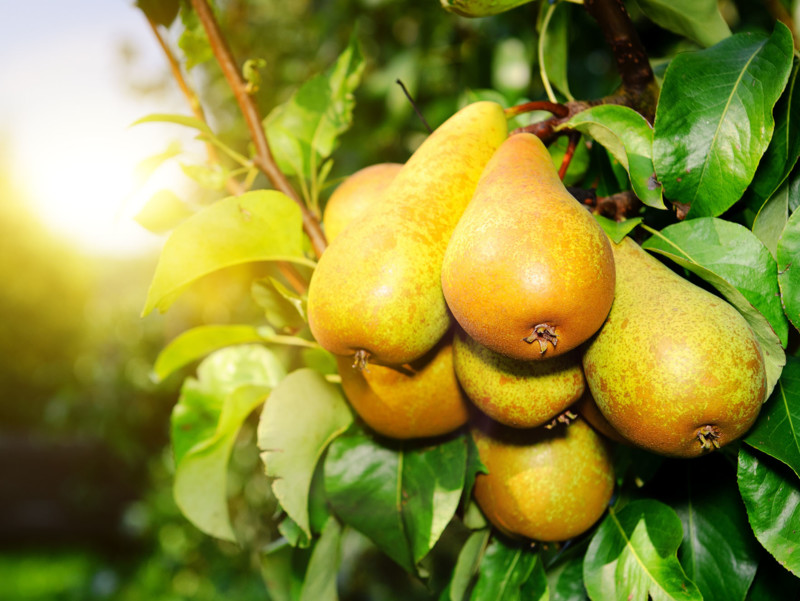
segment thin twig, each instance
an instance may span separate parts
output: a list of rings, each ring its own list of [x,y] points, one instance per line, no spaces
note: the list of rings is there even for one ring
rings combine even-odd
[[[407,98],[411,104],[414,110],[421,121],[430,134],[433,130],[423,115],[421,111],[418,107],[415,101],[406,87],[403,82],[399,79],[397,79],[396,82],[401,88]]]
[[[302,213],[303,227],[310,240],[316,256],[320,257],[328,244],[319,222],[306,206],[283,172],[278,167],[270,149],[257,106],[250,95],[232,54],[213,14],[206,0],[190,0],[207,35],[211,49],[236,100],[243,115],[255,148],[255,155],[253,162],[268,178],[275,188],[285,194],[299,205]]]
[[[579,132],[575,131],[569,134],[569,139],[567,148],[563,157],[561,165],[559,169],[559,178],[563,181],[570,164],[575,153],[580,136]]]
[[[566,105],[543,100],[528,102],[505,109],[505,115],[507,119],[510,119],[524,113],[535,111],[546,111],[556,116],[563,117],[569,113],[569,109]]]

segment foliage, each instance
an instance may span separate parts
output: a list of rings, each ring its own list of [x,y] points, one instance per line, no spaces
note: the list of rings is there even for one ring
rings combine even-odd
[[[654,111],[638,101],[621,57],[622,92],[614,97],[607,69],[584,77],[600,43],[596,24],[572,4],[523,6],[501,15],[470,21],[407,3],[342,4],[361,18],[355,29],[330,7],[316,12],[304,3],[270,13],[272,2],[254,2],[239,7],[270,23],[277,37],[265,47],[255,45],[253,29],[233,20],[227,6],[219,2],[217,19],[236,41],[234,53],[253,62],[260,57],[255,48],[271,52],[252,100],[267,116],[257,135],[267,138],[278,166],[302,193],[258,189],[269,185],[253,172],[263,157],[252,144],[211,58],[220,59],[189,4],[180,5],[184,67],[209,71],[206,93],[229,118],[218,132],[200,119],[158,115],[140,120],[166,120],[193,128],[224,157],[219,162],[195,166],[222,174],[222,180],[195,177],[217,200],[187,216],[182,209],[160,257],[144,310],[165,309],[211,276],[252,262],[252,303],[262,314],[238,324],[216,324],[182,333],[161,353],[155,369],[161,378],[201,360],[196,376],[186,379],[172,417],[172,442],[176,461],[175,496],[186,517],[210,535],[240,543],[259,555],[266,588],[274,599],[334,599],[357,594],[354,563],[377,552],[408,579],[383,598],[498,599],[767,599],[773,579],[798,588],[798,443],[794,425],[800,410],[798,366],[800,195],[796,44],[791,29],[763,14],[742,22],[723,21],[715,2],[672,3],[641,1],[638,29],[652,33],[647,50],[667,63]],[[613,221],[597,216],[611,238],[634,236],[686,277],[724,297],[742,313],[757,335],[766,359],[769,397],[756,424],[743,440],[693,464],[666,459],[656,471],[652,460],[618,446],[617,494],[601,523],[576,540],[533,549],[490,529],[471,499],[472,483],[482,468],[467,430],[435,440],[391,441],[375,434],[352,413],[339,387],[334,360],[314,342],[305,320],[305,293],[314,261],[308,226],[324,203],[324,185],[331,174],[382,160],[403,160],[424,136],[409,107],[390,83],[400,75],[434,125],[470,99],[493,97],[509,107],[546,93],[551,100],[604,97],[592,106],[582,105],[555,124],[553,135],[574,132],[578,144],[570,182],[601,197],[631,192],[642,202]],[[245,532],[229,497],[229,458],[238,433],[261,403],[257,442],[270,487],[259,502],[275,507],[275,515]],[[308,74],[304,51],[285,55],[279,42],[306,16],[325,24],[324,63]],[[157,198],[142,223],[161,228],[176,212],[175,198],[167,198],[160,218]],[[298,64],[297,90],[278,99],[275,74]],[[544,82],[532,82],[528,69],[537,56]],[[222,198],[221,185],[233,181],[244,193]],[[390,28],[386,48],[365,40]],[[538,113],[522,126],[541,127],[550,117]],[[532,30],[525,14],[539,16],[539,32]],[[558,162],[567,151],[554,145],[551,152]],[[507,70],[521,67],[526,71],[516,79]]]

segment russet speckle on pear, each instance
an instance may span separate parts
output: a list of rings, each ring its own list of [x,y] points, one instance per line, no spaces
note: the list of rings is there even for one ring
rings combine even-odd
[[[512,358],[523,360],[548,359],[576,348],[600,328],[613,300],[615,275],[613,256],[607,236],[587,210],[571,196],[562,183],[546,148],[536,136],[523,133],[513,135],[504,142],[486,167],[473,197],[451,237],[442,268],[442,285],[446,300],[455,318],[467,334],[484,346]]]
[[[756,420],[766,393],[766,376],[763,352],[750,326],[733,306],[674,273],[627,237],[614,248],[617,271],[615,300],[606,322],[584,352],[583,365],[588,385],[599,409],[614,429],[637,446],[667,456],[694,457],[727,444],[743,435]]]
[[[431,349],[449,328],[451,321],[441,289],[441,265],[447,242],[474,190],[483,168],[507,135],[506,118],[500,105],[490,102],[477,102],[462,109],[433,132],[410,158],[385,191],[383,200],[349,225],[330,245],[323,254],[312,277],[308,295],[308,318],[312,334],[323,347],[335,354],[350,356],[361,350],[378,363],[401,365],[417,359]]]

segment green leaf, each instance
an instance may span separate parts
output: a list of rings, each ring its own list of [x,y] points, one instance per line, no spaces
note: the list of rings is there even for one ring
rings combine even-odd
[[[209,325],[197,327],[182,333],[172,340],[159,354],[154,365],[154,376],[158,381],[162,381],[177,370],[196,360],[201,358],[213,351],[229,346],[241,344],[259,342],[261,339],[256,328],[245,325]]]
[[[755,579],[745,601],[773,601],[783,599],[800,599],[800,579],[795,578],[792,574],[779,565],[771,556],[765,556],[758,568]]]
[[[305,299],[288,289],[277,279],[271,277],[265,279],[254,281],[251,287],[251,293],[255,301],[264,310],[268,322],[274,327],[280,329],[298,329],[304,326],[307,321],[305,311]]]
[[[302,85],[287,102],[274,108],[263,122],[270,145],[279,167],[287,174],[311,182],[313,189],[306,194],[307,201],[312,207],[317,205],[316,195],[322,182],[317,179],[324,160],[330,156],[338,145],[338,137],[350,127],[355,102],[353,92],[358,87],[365,63],[356,39],[353,35],[347,48],[339,57],[334,65],[323,74],[317,75]]]
[[[157,24],[168,28],[174,21],[178,14],[180,4],[178,0],[136,0],[136,6],[144,12],[148,19]]]
[[[295,371],[285,378],[273,391],[261,414],[258,429],[258,444],[267,475],[273,478],[272,489],[282,508],[297,524],[310,539],[311,535],[309,516],[309,493],[313,476],[317,463],[330,442],[347,429],[353,418],[339,387],[327,382],[321,374],[307,368]]]
[[[590,136],[609,151],[628,172],[633,190],[645,205],[655,208],[664,209],[661,186],[656,179],[653,161],[653,130],[647,121],[638,113],[627,107],[609,104],[600,105],[578,113],[562,126],[580,131]]]
[[[800,89],[795,90],[800,70],[800,61],[795,61],[787,86],[774,108],[775,128],[771,141],[759,164],[753,180],[743,198],[744,203],[752,213],[758,215],[763,212],[765,203],[774,196],[791,172],[800,154]],[[767,245],[772,249],[774,254],[774,246]],[[759,218],[755,217],[756,224]]]
[[[195,66],[213,59],[213,52],[211,48],[203,26],[194,10],[190,6],[188,2],[181,6],[180,15],[184,29],[178,41],[178,44],[186,59],[186,69],[190,70]]]
[[[339,565],[341,558],[341,548],[342,528],[338,521],[331,517],[327,522],[319,538],[314,547],[310,560],[300,596],[298,601],[338,601],[337,586],[337,577]]]
[[[538,553],[533,550],[529,543],[522,542],[516,543],[495,537],[487,547],[479,567],[479,575],[471,596],[472,601],[521,601],[525,599],[538,599],[542,597],[533,597],[523,596],[523,588],[532,576],[537,580],[540,585],[543,580],[546,591],[546,581]]]
[[[618,244],[637,226],[643,221],[643,218],[638,217],[619,222],[614,221],[604,216],[595,214],[594,217],[601,226],[609,238]]]
[[[205,533],[227,540],[235,541],[227,510],[227,466],[235,439],[244,420],[264,399],[283,375],[283,369],[271,352],[261,346],[242,346],[220,350],[209,356],[198,368],[198,379],[188,378],[182,388],[180,398],[172,413],[171,435],[176,465],[174,491],[176,503],[189,520]]]
[[[575,150],[563,180],[564,185],[569,187],[577,184],[583,180],[590,165],[590,153],[587,146],[586,139],[582,137],[576,146]],[[551,156],[555,168],[559,169],[563,161],[570,140],[565,136],[561,136],[548,146],[548,150]]]
[[[196,212],[185,203],[173,192],[169,190],[160,190],[153,195],[134,218],[137,223],[153,233],[160,234],[170,231]]]
[[[670,225],[644,243],[643,247],[660,253],[681,264],[702,277],[692,266],[698,266],[706,269],[733,286],[743,295],[745,299],[766,317],[784,346],[787,342],[788,324],[781,306],[777,281],[777,263],[761,241],[751,232],[741,225],[715,218],[700,218]]]
[[[631,601],[646,601],[649,594],[654,601],[702,601],[702,596],[694,583],[688,579],[676,556],[682,537],[681,521],[671,508],[655,500],[638,500],[630,503],[618,511],[612,507],[593,537],[584,560],[584,581],[592,601],[617,601],[624,599]]]
[[[568,24],[568,2],[562,2],[546,3],[541,3],[538,22],[539,26],[538,55],[541,77],[546,89],[552,84],[569,100],[574,100],[569,88],[567,73],[568,55]],[[556,101],[555,97],[550,99]]]
[[[753,241],[760,246],[760,242],[744,227],[716,219],[701,219],[676,224],[656,233],[643,244],[644,248],[657,252],[669,258],[711,284],[742,314],[753,329],[765,355],[765,363],[767,375],[767,395],[769,395],[777,382],[786,360],[781,342],[772,324],[747,298],[746,293],[769,312],[772,300],[765,296],[756,296],[758,290],[770,290],[770,278],[758,272],[757,264],[768,270],[771,254],[761,245],[762,252],[755,253]],[[744,282],[736,272],[740,269],[756,278],[753,282]],[[773,314],[773,318],[779,324],[778,318]]]
[[[550,601],[584,601],[588,599],[583,581],[583,552],[559,562],[547,570],[548,587],[550,592]]]
[[[782,301],[785,313],[795,328],[800,329],[800,262],[798,258],[800,254],[800,211],[795,211],[789,219],[778,241],[777,250],[778,282]]]
[[[688,38],[703,47],[713,46],[730,35],[730,30],[727,24],[720,14],[716,0],[638,0],[638,3],[645,15],[658,25],[673,32]]]
[[[796,575],[800,575],[800,547],[797,534],[800,529],[800,482],[795,474],[785,465],[772,458],[742,446],[739,453],[738,470],[739,489],[747,510],[749,522],[758,540],[767,551],[774,556],[779,563]]]
[[[311,553],[310,549],[298,549],[293,547],[284,539],[280,539],[270,545],[260,556],[260,564],[262,577],[271,601],[297,601],[300,595]]]
[[[180,166],[185,175],[197,183],[200,187],[211,190],[218,191],[224,190],[230,174],[228,170],[218,165],[207,166],[205,165],[185,164],[181,163]]]
[[[155,113],[138,119],[131,124],[133,126],[145,123],[157,122],[162,123],[171,123],[199,130],[202,134],[213,135],[212,131],[207,124],[203,121],[194,117],[184,115],[176,114]]]
[[[760,547],[750,531],[745,508],[739,496],[735,481],[730,476],[726,459],[719,457],[710,457],[699,461],[682,463],[678,469],[682,468],[683,482],[673,488],[670,504],[680,517],[683,526],[684,538],[679,549],[679,557],[688,577],[693,580],[702,594],[704,601],[743,601],[755,575],[760,557]]]
[[[418,561],[427,554],[439,538],[455,512],[463,489],[467,455],[465,437],[460,437],[432,446],[421,446],[413,442],[381,445],[363,432],[353,431],[337,439],[330,447],[325,464],[325,488],[334,513],[347,524],[366,535],[385,553],[409,572],[415,572]]]
[[[740,198],[755,174],[756,168],[772,137],[774,126],[772,110],[786,83],[792,63],[793,42],[789,28],[778,22],[771,37],[753,33],[737,34],[706,50],[678,54],[667,68],[656,112],[653,146],[653,161],[666,198],[691,205],[689,217],[721,215]]]
[[[472,533],[462,547],[457,559],[453,572],[449,588],[449,601],[463,601],[468,590],[477,572],[488,543],[491,532],[489,528]]]
[[[167,149],[160,153],[153,155],[142,160],[136,165],[135,172],[137,179],[141,180],[145,180],[151,176],[156,169],[170,159],[178,155],[182,152],[182,145],[177,141],[171,141],[168,146]]]
[[[787,464],[796,473],[800,477],[800,359],[788,355],[786,365],[777,386],[763,408],[756,423],[745,440],[751,446]]]
[[[763,203],[756,216],[752,228],[753,232],[769,250],[773,257],[777,257],[777,251],[778,241],[785,227],[789,217],[789,195],[791,191],[791,180],[786,180],[770,198]]]
[[[296,203],[280,192],[261,190],[223,199],[197,213],[185,221],[172,232],[161,253],[143,311],[144,316],[157,307],[163,313],[191,283],[203,276],[223,268],[248,262],[279,260],[307,262],[302,253],[302,222],[300,210]]]

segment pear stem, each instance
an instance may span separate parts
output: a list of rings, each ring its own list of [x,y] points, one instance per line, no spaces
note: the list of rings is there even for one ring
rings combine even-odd
[[[543,100],[529,102],[508,108],[504,110],[506,118],[511,119],[522,114],[534,111],[546,111],[559,117],[564,117],[568,115],[569,111],[568,107],[563,104]]]
[[[354,353],[354,361],[352,365],[353,368],[361,372],[366,370],[368,366],[369,352],[363,349],[360,349]]]
[[[720,436],[720,431],[716,426],[710,425],[702,426],[698,431],[697,436],[703,450],[710,451],[721,448],[718,440]]]
[[[552,344],[553,348],[556,348],[558,340],[554,327],[546,323],[541,323],[534,326],[532,334],[525,338],[523,338],[523,341],[531,344],[538,341],[540,348],[540,354],[544,354],[546,352],[548,343]]]
[[[558,174],[560,179],[563,181],[570,164],[574,156],[580,136],[580,133],[576,131],[569,134],[569,140]]]
[[[578,415],[570,410],[566,410],[554,418],[548,423],[543,428],[550,430],[554,428],[559,424],[569,425],[578,418]]]

